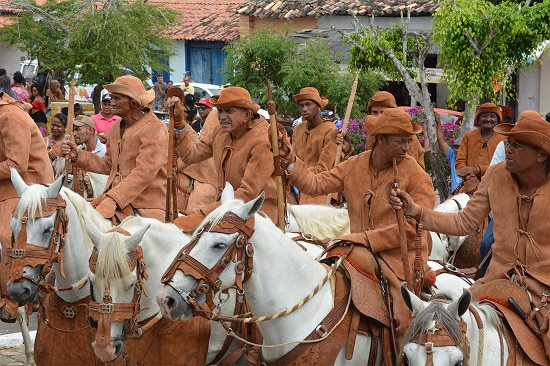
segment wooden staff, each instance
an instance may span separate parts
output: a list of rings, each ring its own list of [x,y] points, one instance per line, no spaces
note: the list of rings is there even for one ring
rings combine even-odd
[[[69,91],[69,95],[68,110],[67,121],[68,137],[66,134],[66,140],[69,141],[74,142],[73,126],[74,112],[75,96],[76,92],[74,79],[73,78]],[[65,156],[65,175],[63,184],[65,187],[68,183],[68,179],[70,160],[70,153]],[[73,177],[73,180],[77,178]]]
[[[354,100],[356,93],[358,83],[359,71],[356,74],[352,87],[343,123],[341,129],[344,137],[347,133],[347,128],[353,106]],[[334,166],[339,165],[342,152],[343,144],[338,144],[334,165]],[[331,194],[327,194],[327,205],[330,205],[331,199]]]
[[[270,122],[271,142],[274,158],[276,162],[279,158],[278,135],[277,127],[276,114],[275,104],[273,103],[272,91],[269,80],[267,82],[268,98],[269,100],[267,104],[270,117]],[[276,175],[277,198],[278,212],[278,224],[280,229],[285,233],[285,200],[282,180],[282,176]]]
[[[398,225],[400,246],[405,280],[407,284],[407,288],[411,291],[413,291],[412,283],[411,278],[411,273],[408,252],[405,223],[404,210],[395,210]],[[398,174],[397,166],[397,162],[395,158],[393,160],[393,169],[394,173],[393,186],[394,189],[398,189],[400,186],[400,180]]]
[[[174,153],[175,145],[175,115],[174,111],[175,107],[171,106],[169,109],[169,124],[168,128],[169,136],[168,157],[166,169],[167,173],[166,209],[165,214],[165,222],[171,222],[178,216],[177,201],[177,197],[175,189],[175,183],[174,181],[177,176],[175,169],[176,161],[174,158],[175,152]],[[173,96],[177,96],[183,105],[184,101],[184,94],[182,88],[171,88],[165,93],[165,98],[167,99]]]

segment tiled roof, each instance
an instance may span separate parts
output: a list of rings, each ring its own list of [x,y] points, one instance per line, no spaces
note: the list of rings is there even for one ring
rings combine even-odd
[[[238,27],[239,15],[236,11],[242,7],[246,0],[150,0],[152,3],[165,5],[167,7],[180,12],[179,22],[172,27],[168,33],[172,38],[177,39],[204,41],[232,41],[239,38],[239,29]]]
[[[245,3],[242,7],[237,10],[239,14],[247,15],[262,18],[285,19],[312,17],[317,17],[331,15],[347,15],[354,12],[359,16],[399,16],[401,11],[406,12],[407,7],[410,7],[412,16],[431,15],[437,10],[439,6],[437,0],[374,0],[370,1],[360,0],[253,0]]]

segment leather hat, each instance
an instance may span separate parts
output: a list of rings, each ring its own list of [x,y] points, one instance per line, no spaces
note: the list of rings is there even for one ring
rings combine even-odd
[[[550,154],[550,123],[546,121],[537,111],[528,110],[521,113],[516,124],[510,124],[502,123],[495,127],[495,132],[507,136],[536,147]]]
[[[484,104],[477,106],[476,110],[475,119],[474,121],[476,125],[480,125],[478,120],[480,115],[484,113],[494,113],[497,115],[498,123],[502,123],[502,112],[501,107],[496,105],[492,103],[484,103]]]
[[[410,115],[404,110],[396,108],[387,108],[378,118],[371,134],[373,136],[386,134],[403,135],[415,135],[422,132],[422,127],[418,124],[410,121]]]
[[[229,86],[223,88],[218,96],[213,96],[211,99],[212,105],[218,108],[221,107],[237,107],[252,110],[255,114],[261,107],[257,104],[252,102],[249,92],[245,89],[240,87],[233,86]]]
[[[134,100],[144,107],[149,107],[149,104],[155,99],[155,94],[153,90],[147,91],[144,86],[141,80],[134,76],[129,75],[125,75],[117,78],[112,84],[105,85],[104,87],[108,92],[113,93],[124,95]]]
[[[367,114],[371,113],[372,106],[382,106],[390,108],[397,108],[397,106],[395,98],[392,94],[386,91],[382,91],[375,93],[375,94],[369,101],[367,107]]]
[[[297,103],[302,100],[311,100],[315,102],[322,108],[326,107],[328,105],[329,101],[326,97],[321,97],[317,89],[313,87],[306,87],[301,89],[299,94],[294,95],[294,99]]]
[[[367,115],[365,118],[364,122],[365,132],[366,130],[368,136],[370,136],[375,128],[378,120],[378,117],[370,115]]]

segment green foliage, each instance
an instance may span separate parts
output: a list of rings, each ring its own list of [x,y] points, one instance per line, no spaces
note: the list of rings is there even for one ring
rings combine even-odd
[[[13,24],[3,27],[1,40],[29,53],[29,57],[39,59],[45,67],[53,69],[68,77],[73,77],[76,72],[81,74],[80,83],[94,84],[112,82],[116,77],[127,74],[129,69],[138,77],[145,78],[148,67],[159,70],[166,69],[165,62],[168,56],[175,54],[172,40],[166,35],[166,31],[176,19],[177,13],[158,5],[139,1],[109,0],[100,3],[75,0],[58,1],[48,0],[41,7],[32,2],[26,2],[25,10],[18,16],[12,18]]]
[[[330,101],[332,106],[336,106],[338,114],[343,117],[346,109],[353,80],[355,74],[342,72],[339,64],[335,61],[335,57],[327,48],[327,41],[322,38],[313,38],[302,44],[297,44],[292,40],[286,39],[284,35],[269,29],[264,29],[247,36],[243,37],[225,48],[227,56],[222,74],[226,77],[226,82],[247,88],[252,95],[259,98],[265,103],[268,99],[266,93],[266,80],[269,79],[273,88],[273,97],[278,113],[291,114],[298,117],[299,113],[297,105],[294,101],[293,95],[298,94],[301,88],[308,86],[312,86],[318,89],[321,95],[326,96]],[[365,72],[361,74],[352,115],[361,116],[360,110],[380,85],[380,78],[375,76],[371,73]]]
[[[550,19],[550,0],[546,0],[529,7],[519,7],[517,3],[506,1],[494,4],[484,0],[446,0],[441,2],[439,11],[435,14],[434,39],[440,46],[440,61],[444,69],[451,99],[471,99],[477,96],[489,96],[496,100],[497,96],[493,90],[495,85],[505,80],[510,71],[511,66],[523,66],[526,58],[546,39],[550,37],[549,27]],[[478,46],[472,47],[472,41]],[[470,35],[471,41],[466,35]]]

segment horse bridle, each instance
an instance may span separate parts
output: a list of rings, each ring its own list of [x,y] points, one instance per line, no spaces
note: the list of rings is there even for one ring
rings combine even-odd
[[[92,327],[97,329],[95,337],[96,344],[103,347],[107,346],[111,341],[129,337],[139,338],[149,329],[158,322],[158,318],[154,318],[149,322],[155,322],[141,327],[136,319],[141,310],[140,305],[141,294],[148,296],[143,283],[148,277],[146,270],[146,265],[143,259],[143,251],[140,245],[137,248],[127,254],[127,261],[131,272],[137,269],[137,281],[134,287],[134,295],[131,303],[113,303],[110,293],[109,284],[107,284],[100,303],[93,300],[93,285],[90,281],[90,286],[91,300],[89,304],[89,316],[88,321]],[[121,322],[125,320],[128,320],[121,335],[115,339],[110,339],[111,323],[117,321]],[[94,246],[89,262],[90,271],[95,274],[98,255],[98,251]],[[113,228],[106,233],[116,231],[130,237],[128,232],[120,228]]]
[[[210,222],[201,228],[192,241],[181,250],[162,277],[161,282],[173,288],[192,309],[194,315],[206,316],[215,308],[214,299],[215,294],[220,291],[222,283],[219,276],[231,262],[235,262],[236,280],[235,279],[238,296],[238,301],[242,303],[244,295],[243,284],[250,276],[253,268],[254,247],[248,242],[254,231],[254,216],[245,221],[233,213],[226,213],[219,222],[214,225]],[[189,254],[199,241],[202,235],[206,231],[219,233],[230,234],[238,233],[237,238],[230,244],[221,258],[212,268],[208,268],[194,258]],[[183,273],[196,279],[198,283],[193,290],[188,293],[177,289],[171,280],[179,268]],[[200,295],[206,295],[206,307],[197,304],[196,298]]]
[[[21,219],[21,228],[12,248],[6,248],[6,262],[10,267],[10,281],[17,282],[22,279],[26,279],[34,283],[47,291],[51,286],[45,283],[45,278],[51,269],[53,263],[58,262],[60,267],[60,275],[65,278],[63,263],[63,254],[65,245],[69,219],[65,212],[66,208],[66,202],[59,194],[55,199],[50,198],[42,199],[42,208],[39,215],[34,218],[41,218],[48,217],[57,212],[57,216],[48,247],[43,247],[33,244],[27,242],[27,232],[28,210]],[[43,265],[40,275],[37,278],[24,273],[24,266],[30,266],[34,267],[38,265]]]

